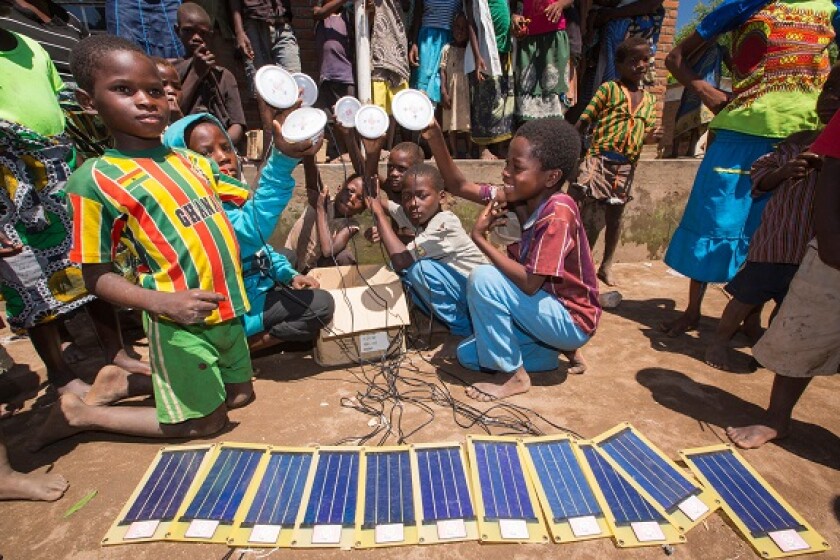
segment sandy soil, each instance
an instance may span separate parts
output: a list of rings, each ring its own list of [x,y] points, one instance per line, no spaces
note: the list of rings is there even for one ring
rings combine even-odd
[[[702,361],[704,342],[710,335],[727,297],[720,289],[710,288],[700,332],[671,340],[655,329],[660,320],[672,318],[685,303],[686,281],[669,273],[662,263],[619,264],[616,269],[625,299],[618,309],[606,313],[596,337],[586,350],[592,367],[584,376],[566,376],[564,369],[537,377],[530,393],[511,399],[512,403],[533,409],[555,423],[591,437],[623,421],[631,422],[673,458],[679,449],[720,443],[724,427],[752,422],[767,402],[772,374],[762,369],[750,374],[725,373],[706,366]],[[229,551],[225,546],[166,543],[100,548],[101,539],[162,443],[90,433],[59,442],[34,455],[24,451],[24,445],[41,421],[52,398],[43,389],[43,367],[26,339],[4,343],[19,366],[0,380],[0,397],[7,402],[15,391],[9,381],[25,389],[14,415],[0,423],[9,440],[12,463],[21,471],[52,469],[65,475],[72,484],[65,498],[55,503],[0,503],[0,553],[6,559],[39,558],[224,558]],[[257,358],[256,402],[232,413],[230,427],[213,441],[257,442],[284,445],[332,444],[344,438],[368,433],[370,417],[342,405],[340,400],[366,390],[358,370],[322,371],[307,354],[291,353]],[[784,442],[744,453],[748,460],[836,549],[822,558],[840,558],[840,426],[837,405],[840,376],[816,379],[798,407],[792,433]],[[539,558],[549,554],[575,558],[664,558],[662,548],[619,550],[607,539],[583,543],[562,545],[511,545],[483,546],[473,543],[345,553],[355,558],[389,558],[398,553],[407,559],[444,558]],[[756,557],[749,545],[717,514],[687,534],[688,543],[675,547],[674,557],[686,559],[731,559]],[[482,433],[479,427],[463,428],[454,423],[451,409],[434,406],[435,420],[410,438],[411,442],[462,440],[467,433]],[[403,373],[436,383],[435,368],[413,352],[405,359]],[[88,335],[78,342],[89,358],[75,366],[88,377],[98,368],[95,343]],[[335,551],[276,551],[272,557],[331,558]],[[93,489],[99,493],[86,507],[64,519],[65,510]],[[407,405],[402,426],[407,431],[419,425],[426,417]],[[462,383],[442,372],[440,379],[458,399],[466,400]],[[469,382],[478,378],[450,362],[437,362],[441,372],[451,371]],[[739,362],[746,370],[750,353],[740,338],[733,341]],[[536,426],[548,434],[558,431],[533,416]]]

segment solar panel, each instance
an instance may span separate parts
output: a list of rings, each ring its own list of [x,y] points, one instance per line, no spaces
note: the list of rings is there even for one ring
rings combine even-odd
[[[795,553],[818,552],[829,549],[827,543],[807,524],[803,518],[784,501],[760,475],[756,472],[729,445],[681,451],[688,465],[704,483],[713,488],[723,501],[723,508],[742,534],[764,557],[773,558]]]
[[[180,521],[205,520],[213,520],[226,524],[231,523],[253,475],[259,461],[264,453],[263,449],[248,449],[223,447],[195,496],[189,504]]]
[[[363,528],[369,529],[381,524],[411,524],[415,522],[409,452],[407,451],[370,453],[366,457],[365,502]]]
[[[691,480],[665,455],[640,433],[631,426],[625,423],[592,440],[620,474],[638,490],[649,501],[659,506],[667,519],[683,531],[688,530],[700,522],[718,507],[710,493]]]
[[[206,468],[210,453],[214,446],[203,445],[199,446],[168,447],[160,449],[129,499],[105,536],[102,540],[102,545],[109,545],[164,540],[191,488],[197,484],[196,480]]]
[[[293,527],[299,511],[306,482],[312,460],[312,454],[304,452],[279,452],[270,452],[268,464],[242,526],[268,525],[283,527]]]
[[[608,508],[608,518],[619,546],[637,546],[683,542],[684,538],[651,503],[618,473],[618,472],[591,443],[582,443],[578,445],[583,453],[592,476]]]
[[[536,496],[527,479],[519,454],[517,441],[509,438],[469,438],[471,466],[474,482],[477,487],[477,502],[480,508],[478,520],[482,540],[495,542],[526,541],[548,541],[548,536],[543,525],[541,513],[536,506]]]
[[[474,515],[465,472],[459,448],[450,446],[450,448],[422,449],[416,451],[418,464],[423,517],[424,523],[453,519],[474,519]]]

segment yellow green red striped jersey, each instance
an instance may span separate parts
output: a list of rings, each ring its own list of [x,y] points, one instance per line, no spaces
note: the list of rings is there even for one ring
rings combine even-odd
[[[616,81],[602,83],[580,117],[581,122],[594,124],[589,154],[595,156],[607,152],[615,152],[623,155],[633,164],[639,159],[646,134],[654,129],[656,121],[655,98],[651,93],[644,91],[642,100],[636,108],[632,111],[630,97],[624,87]]]
[[[162,147],[128,153],[108,149],[103,156],[85,162],[69,179],[67,189],[73,213],[73,242],[70,259],[83,264],[112,262],[118,242],[122,241],[137,258],[139,283],[144,288],[166,292],[200,289],[221,293],[226,298],[206,320],[207,324],[221,323],[244,314],[249,306],[242,278],[239,249],[233,228],[222,207],[222,201],[242,205],[249,193],[239,182],[220,173],[214,162],[186,150],[171,149]]]

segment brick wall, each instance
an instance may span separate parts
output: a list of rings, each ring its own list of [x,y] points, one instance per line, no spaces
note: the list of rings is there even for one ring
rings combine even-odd
[[[658,125],[661,126],[664,109],[664,100],[667,83],[668,71],[665,67],[665,59],[673,47],[676,29],[676,23],[679,0],[664,0],[664,6],[666,11],[659,40],[656,56],[656,81],[655,86],[651,89],[657,98],[657,105]]]

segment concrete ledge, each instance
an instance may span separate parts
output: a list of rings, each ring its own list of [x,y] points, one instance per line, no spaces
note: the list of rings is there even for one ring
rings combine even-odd
[[[662,257],[673,232],[678,225],[700,161],[696,159],[643,159],[638,164],[632,192],[634,199],[630,202],[625,215],[625,225],[616,259],[623,262],[657,259]],[[291,226],[300,215],[306,203],[304,179],[302,166],[297,166],[293,175],[297,183],[294,195],[270,241],[273,245],[282,245]],[[467,177],[476,182],[500,183],[504,161],[459,160],[458,164]],[[333,191],[353,172],[351,166],[333,163],[319,165],[323,181]],[[466,228],[470,227],[478,209],[477,205],[458,199],[452,208],[462,219]],[[367,247],[368,243],[362,240],[356,245],[363,259],[381,259],[378,247]],[[245,174],[250,185],[256,185],[254,166],[246,166]],[[600,257],[601,251],[599,244],[595,249],[596,259]],[[380,164],[380,173],[385,174],[385,164]],[[363,216],[363,223],[369,223],[369,216]]]

